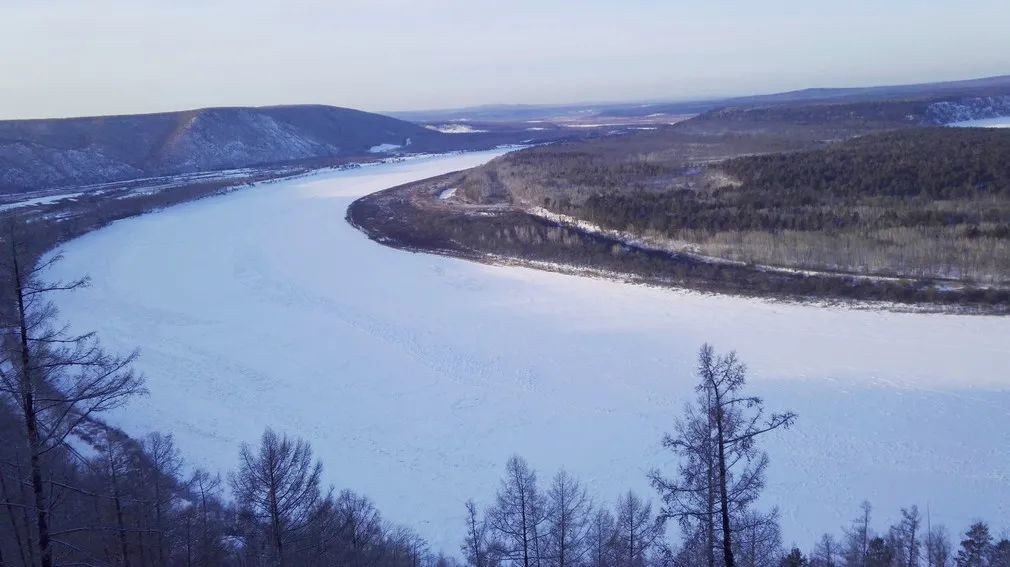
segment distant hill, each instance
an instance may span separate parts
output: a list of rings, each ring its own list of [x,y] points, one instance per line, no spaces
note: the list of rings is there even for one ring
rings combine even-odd
[[[917,102],[921,107],[936,101],[955,101],[972,98],[980,99],[1005,97],[1010,95],[1010,75],[968,80],[902,85],[844,88],[814,88],[771,94],[740,97],[696,103],[696,108],[703,108],[702,112],[707,110],[772,108],[778,106],[787,106],[822,104],[864,104],[867,108],[870,103],[904,103],[910,105]],[[686,103],[656,103],[631,106],[621,109],[612,109],[608,114],[619,116],[636,116],[654,113],[683,113]]]
[[[0,192],[13,192],[48,187],[108,182],[150,176],[236,168],[257,165],[366,154],[374,147],[410,146],[420,151],[444,146],[443,135],[412,123],[381,115],[344,108],[314,105],[252,108],[214,108],[154,114],[55,119],[0,121]]]
[[[691,101],[615,102],[560,105],[491,105],[452,109],[416,111],[388,112],[390,116],[417,122],[458,121],[503,122],[534,120],[552,120],[572,118],[630,118],[654,115],[673,115],[696,114],[728,108],[744,108],[823,103],[912,102],[924,102],[932,100],[949,100],[967,97],[998,97],[1010,95],[1010,75],[976,79],[918,84],[841,88],[813,88],[779,93],[728,98],[699,99]]]

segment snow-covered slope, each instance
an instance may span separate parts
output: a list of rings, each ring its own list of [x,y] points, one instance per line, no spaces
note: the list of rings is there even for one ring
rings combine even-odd
[[[96,329],[108,345],[123,351],[141,346],[140,367],[147,376],[150,396],[115,414],[114,421],[136,435],[155,430],[173,432],[189,462],[224,470],[236,467],[239,442],[254,442],[267,425],[309,439],[326,466],[326,481],[363,492],[391,519],[410,524],[439,548],[455,553],[463,535],[463,503],[469,496],[488,503],[508,455],[522,453],[547,478],[562,464],[606,498],[630,487],[653,498],[645,472],[670,465],[659,441],[691,394],[695,351],[707,340],[720,349],[735,348],[751,368],[753,389],[764,396],[770,409],[794,409],[801,415],[796,429],[770,438],[771,468],[765,504],[782,507],[785,540],[809,547],[820,533],[845,525],[865,497],[875,503],[879,528],[896,517],[899,506],[929,505],[932,521],[960,530],[974,517],[989,518],[997,532],[1010,526],[1010,369],[1007,362],[1010,318],[906,314],[814,307],[672,291],[397,251],[373,243],[343,221],[346,206],[360,195],[420,178],[477,165],[495,154],[481,153],[408,161],[266,185],[120,222],[71,242],[54,276],[91,275],[93,286],[58,302],[64,316],[80,329]]]
[[[189,111],[153,114],[42,120],[0,121],[0,191],[17,191],[78,184],[93,184],[141,177],[237,168],[254,165],[367,153],[369,147],[385,144],[403,145],[420,138],[430,140],[439,134],[414,124],[385,116],[350,109],[315,105],[251,108],[212,108]]]
[[[936,102],[929,105],[926,112],[926,120],[935,124],[948,124],[983,119],[991,119],[1010,115],[1010,96],[1005,95],[1001,96],[972,97]]]

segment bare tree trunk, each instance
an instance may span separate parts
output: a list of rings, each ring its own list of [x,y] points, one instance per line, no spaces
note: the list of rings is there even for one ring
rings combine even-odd
[[[161,500],[161,482],[160,475],[156,470],[155,487],[155,518],[157,531],[156,538],[157,552],[160,566],[166,564],[164,549],[164,527],[162,519]]]
[[[121,549],[121,556],[125,567],[130,567],[126,527],[124,521],[123,513],[119,491],[117,466],[113,461],[113,448],[110,443],[109,449],[109,459],[111,478],[113,490],[113,499],[119,536],[119,540]]]
[[[7,487],[4,474],[0,473],[0,485],[7,509],[13,535],[14,535],[18,549],[19,555],[23,565],[29,565],[28,558],[21,535],[21,531],[17,524],[14,510],[12,497],[9,493]],[[1,558],[0,565],[6,565]],[[26,523],[25,528],[29,528]]]
[[[707,484],[707,505],[705,525],[707,543],[706,555],[708,562],[708,567],[716,567],[715,537],[716,491],[715,492],[716,480],[715,467],[711,445],[711,435],[708,434],[708,446],[705,451],[708,483]],[[709,422],[708,431],[712,432],[714,412],[712,406],[712,387],[710,384],[706,389],[707,414]]]
[[[720,509],[722,520],[723,541],[722,543],[725,567],[735,567],[734,557],[732,547],[732,540],[728,502],[726,464],[721,402],[717,394],[716,398],[717,408],[716,415],[719,475]]]
[[[269,491],[270,511],[275,550],[278,556],[278,566],[284,567],[284,555],[279,513],[276,490],[276,482],[273,475],[273,469],[271,468],[270,480],[271,484]]]
[[[52,555],[48,517],[48,506],[44,490],[42,466],[40,455],[42,450],[34,401],[34,394],[31,379],[31,356],[29,351],[28,334],[21,269],[15,244],[12,238],[11,247],[18,312],[21,358],[21,391],[26,432],[30,455],[31,477],[36,513],[36,525],[41,567],[52,567]]]
[[[36,564],[35,557],[35,548],[33,535],[27,506],[22,509],[23,525],[25,530],[27,551],[29,560],[28,565],[33,566]],[[20,457],[16,459],[16,470],[21,498],[22,502],[26,504],[30,501],[25,491],[25,484],[22,480],[23,474]]]

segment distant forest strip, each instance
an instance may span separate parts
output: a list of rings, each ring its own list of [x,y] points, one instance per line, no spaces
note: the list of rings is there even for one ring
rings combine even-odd
[[[437,197],[441,192],[465,181],[466,171],[398,187],[365,196],[348,207],[347,220],[377,242],[400,249],[448,255],[488,263],[509,263],[564,272],[596,275],[647,284],[733,294],[793,299],[882,301],[895,303],[929,305],[936,309],[962,309],[1004,314],[1010,305],[1010,290],[939,285],[923,280],[870,278],[783,271],[769,271],[745,264],[707,261],[688,254],[643,248],[612,238],[548,220],[508,206],[496,205],[462,207],[442,202]]]
[[[583,200],[556,199],[544,202],[550,208],[608,228],[694,244],[701,253],[750,263],[917,278],[947,278],[993,284],[1010,282],[1010,160],[1010,131],[974,129],[924,128],[869,135],[817,150],[743,157],[727,160],[711,168],[712,184],[661,191],[597,191]]]

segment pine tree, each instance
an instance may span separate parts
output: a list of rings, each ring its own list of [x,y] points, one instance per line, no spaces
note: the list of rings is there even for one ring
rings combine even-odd
[[[977,522],[970,527],[961,543],[961,547],[958,552],[955,561],[957,567],[987,567],[987,561],[992,543],[992,537],[987,524],[983,522]]]

